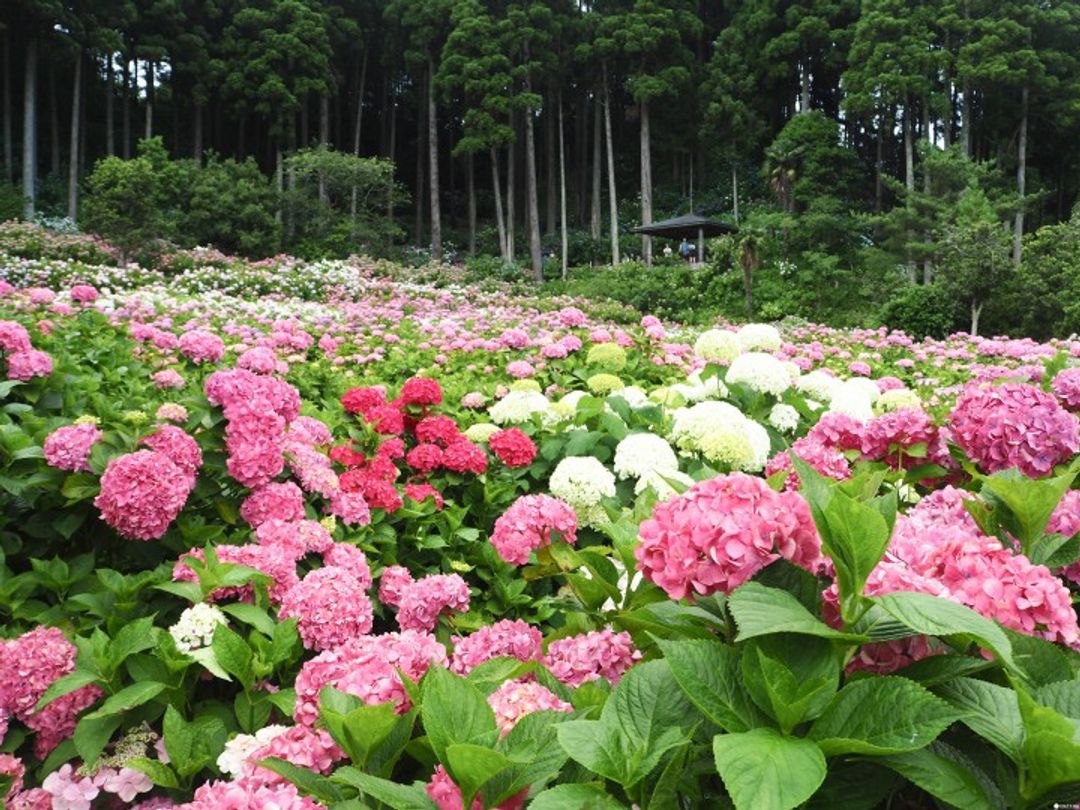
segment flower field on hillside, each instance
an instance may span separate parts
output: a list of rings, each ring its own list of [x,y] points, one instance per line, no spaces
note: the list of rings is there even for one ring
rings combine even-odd
[[[114,266],[107,246],[26,246],[0,256],[0,796],[9,808],[330,808],[461,809],[905,807],[1036,808],[1080,793],[1080,629],[1073,603],[1080,586],[1080,339],[1049,342],[965,337],[921,342],[901,333],[755,324],[697,330],[585,301],[529,298],[498,287],[470,292],[431,268],[411,271],[357,259],[304,265],[285,256],[252,265],[191,251],[167,274]]]

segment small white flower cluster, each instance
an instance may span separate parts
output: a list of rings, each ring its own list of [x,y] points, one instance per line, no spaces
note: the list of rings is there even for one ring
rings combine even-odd
[[[780,333],[775,327],[765,324],[756,323],[743,326],[738,330],[737,338],[742,350],[746,352],[754,351],[773,352],[778,351],[782,346],[782,339]]]
[[[818,403],[826,403],[830,401],[835,391],[842,383],[839,379],[823,370],[817,369],[801,376],[795,381],[795,388],[806,397]]]
[[[477,423],[467,428],[464,434],[470,441],[477,443],[486,443],[493,435],[501,430],[500,426],[490,423]]]
[[[216,764],[221,771],[236,778],[243,776],[250,757],[256,752],[266,746],[275,738],[288,730],[288,726],[280,725],[270,725],[261,729],[254,734],[240,734],[226,742],[224,749],[217,759]]]
[[[601,503],[602,498],[615,496],[615,476],[596,458],[579,456],[563,458],[550,476],[549,487],[552,495],[564,501],[573,508],[581,525],[597,525],[605,520],[606,516]]]
[[[696,339],[694,346],[695,355],[707,361],[727,364],[734,360],[742,351],[740,341],[736,334],[725,330],[712,329],[704,332]]]
[[[761,352],[749,352],[741,355],[733,361],[726,375],[726,383],[731,384],[744,384],[753,390],[779,397],[792,386],[792,375],[785,363],[772,355]]]
[[[199,603],[183,611],[178,621],[168,629],[179,651],[186,653],[210,646],[217,626],[227,624],[227,618],[217,606],[204,603]]]
[[[799,420],[799,412],[793,407],[783,403],[778,403],[772,407],[768,417],[769,424],[774,428],[781,433],[790,433],[795,431],[798,426]]]
[[[833,391],[829,403],[829,412],[840,413],[862,421],[867,421],[873,417],[873,406],[878,394],[876,385],[871,381],[861,378],[853,378],[840,383]],[[874,387],[872,393],[866,383]]]
[[[699,452],[711,463],[723,465],[731,469],[751,472],[763,470],[769,455],[771,443],[764,427],[746,416],[732,404],[721,402],[703,402],[688,408],[675,410],[671,437],[681,450]]]
[[[921,409],[923,405],[920,396],[916,392],[906,388],[890,389],[882,393],[874,405],[875,413],[881,414],[904,409]]]
[[[535,413],[545,417],[549,412],[551,403],[542,393],[528,391],[511,391],[504,397],[494,404],[489,410],[490,419],[498,425],[526,423],[530,421]]]
[[[678,471],[678,460],[674,451],[665,439],[652,433],[634,433],[627,436],[619,442],[616,448],[613,464],[614,471],[620,479],[640,478],[654,471]]]

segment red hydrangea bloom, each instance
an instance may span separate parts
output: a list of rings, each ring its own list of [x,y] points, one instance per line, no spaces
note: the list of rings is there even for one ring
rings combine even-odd
[[[377,458],[382,459],[391,460],[404,458],[405,452],[405,447],[404,440],[399,437],[384,440],[377,449]]]
[[[210,332],[196,329],[183,333],[179,339],[179,349],[182,354],[198,364],[205,362],[216,362],[222,358],[225,352],[224,342],[217,336]]]
[[[417,445],[406,454],[405,460],[407,464],[416,470],[425,473],[429,473],[441,466],[443,459],[443,451],[438,445],[431,443],[423,443]]]
[[[404,486],[405,496],[416,502],[421,503],[429,497],[433,498],[438,511],[444,507],[444,500],[442,494],[434,487],[427,483],[409,483]]]
[[[483,449],[477,445],[467,440],[461,440],[450,445],[443,453],[443,466],[450,471],[461,473],[469,472],[480,475],[487,470],[487,457]]]
[[[32,349],[12,353],[7,357],[8,365],[7,377],[11,380],[28,381],[35,377],[44,377],[50,375],[53,369],[52,359],[47,353]]]
[[[46,462],[54,468],[75,472],[84,471],[91,471],[88,461],[93,446],[104,434],[93,424],[84,423],[65,426],[55,430],[46,437],[43,449]]]
[[[537,448],[533,440],[518,428],[512,427],[493,434],[488,441],[488,446],[497,458],[508,467],[516,468],[529,466],[533,461],[537,453]]]
[[[955,441],[971,459],[990,472],[1016,467],[1025,475],[1035,478],[1049,475],[1055,466],[1077,453],[1080,448],[1080,419],[1062,408],[1052,396],[1032,386],[1019,383],[1007,383],[997,386],[969,385],[960,396],[950,417],[949,425]]]
[[[407,380],[403,385],[400,392],[400,398],[405,405],[426,406],[437,405],[441,403],[443,395],[440,385],[436,380],[415,377]]]
[[[334,649],[324,651],[303,665],[295,680],[296,698],[293,717],[298,722],[312,727],[318,718],[320,691],[328,685],[357,696],[370,705],[392,701],[398,713],[406,713],[412,706],[399,675],[399,670],[412,680],[419,681],[431,665],[447,666],[447,658],[444,646],[432,635],[411,631],[373,636],[360,636]]]
[[[380,575],[380,584],[378,597],[380,602],[386,605],[396,607],[400,605],[402,596],[406,588],[414,583],[414,579],[408,569],[402,566],[392,565],[384,568]]]
[[[372,586],[373,580],[370,568],[363,550],[356,546],[346,543],[333,543],[323,554],[324,565],[339,567],[351,573],[358,581],[365,592]]]
[[[375,407],[366,420],[379,433],[386,435],[400,435],[405,429],[404,415],[400,409],[392,404]]]
[[[516,658],[522,661],[540,660],[543,654],[542,647],[543,637],[539,630],[520,620],[500,620],[489,626],[482,627],[467,637],[456,637],[452,639],[454,645],[450,668],[455,673],[465,675],[481,664],[494,658],[503,656]]]
[[[561,500],[547,495],[540,494],[520,496],[495,522],[490,540],[498,553],[506,562],[519,566],[527,563],[530,552],[550,543],[552,532],[558,532],[565,542],[572,544],[576,541],[577,518],[573,508]]]
[[[281,618],[298,617],[298,631],[306,648],[318,650],[331,649],[357,636],[369,633],[372,627],[373,618],[372,605],[361,583],[347,570],[334,566],[328,566],[309,573],[283,595],[279,614]]]
[[[166,456],[178,467],[193,476],[201,465],[203,460],[201,450],[197,442],[181,428],[173,425],[158,425],[154,432],[141,440],[140,445],[145,446]]]
[[[536,682],[518,679],[504,682],[487,700],[494,713],[501,736],[506,736],[523,716],[539,711],[553,711],[567,713],[574,711],[572,705],[560,699],[547,688]]]
[[[367,473],[384,481],[391,482],[396,481],[400,475],[400,471],[389,455],[377,454],[375,458],[371,459],[365,467]]]
[[[416,425],[414,432],[419,442],[437,443],[444,447],[461,440],[462,435],[456,422],[451,418],[440,415],[432,415],[421,419]]]
[[[342,407],[349,413],[362,415],[367,421],[371,421],[371,415],[376,408],[386,405],[387,403],[385,390],[380,387],[359,387],[348,390],[341,398]]]
[[[429,632],[434,629],[441,614],[452,611],[464,613],[468,611],[470,598],[468,585],[459,574],[435,574],[426,576],[408,585],[402,590],[398,609],[397,620],[401,630],[415,630]]]
[[[720,591],[729,593],[781,556],[814,572],[821,564],[820,542],[807,503],[795,492],[776,493],[762,479],[741,473],[733,473],[697,483],[684,493],[657,505],[652,518],[642,522],[639,530],[641,542],[635,550],[638,568],[648,580],[660,586],[672,599],[681,599],[691,593],[706,595]]]
[[[364,465],[367,460],[365,454],[348,445],[337,445],[330,450],[329,457],[332,461],[346,467],[351,468],[360,467]]]
[[[340,485],[343,492],[361,492],[370,509],[381,508],[388,512],[396,511],[404,505],[400,494],[391,482],[383,480],[373,475],[368,470],[352,470],[343,474],[340,478]]]
[[[100,481],[100,491],[94,502],[104,520],[124,538],[139,540],[150,540],[160,538],[183,508],[194,485],[194,476],[179,467],[163,454],[152,450],[142,450],[119,457],[110,461]]]
[[[609,628],[599,631],[595,631],[553,641],[549,646],[543,663],[559,681],[569,686],[576,687],[586,682],[604,678],[614,685],[628,669],[641,659],[641,653],[634,645],[629,634],[625,632],[616,633]]]
[[[294,482],[268,483],[252,491],[242,503],[240,509],[240,516],[253,527],[257,528],[269,520],[274,519],[285,521],[294,521],[303,519],[305,514],[303,493]]]

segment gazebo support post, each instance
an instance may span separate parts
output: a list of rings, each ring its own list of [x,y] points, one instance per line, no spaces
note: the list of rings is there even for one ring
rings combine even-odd
[[[698,229],[697,250],[698,264],[704,264],[704,230],[701,228]]]

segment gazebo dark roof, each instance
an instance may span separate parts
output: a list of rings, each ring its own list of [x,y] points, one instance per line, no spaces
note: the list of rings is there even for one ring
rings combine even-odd
[[[700,234],[708,237],[737,232],[737,228],[727,223],[716,220],[712,220],[696,214],[689,214],[632,228],[633,232],[643,234],[674,239],[684,238],[692,240],[697,239]]]

